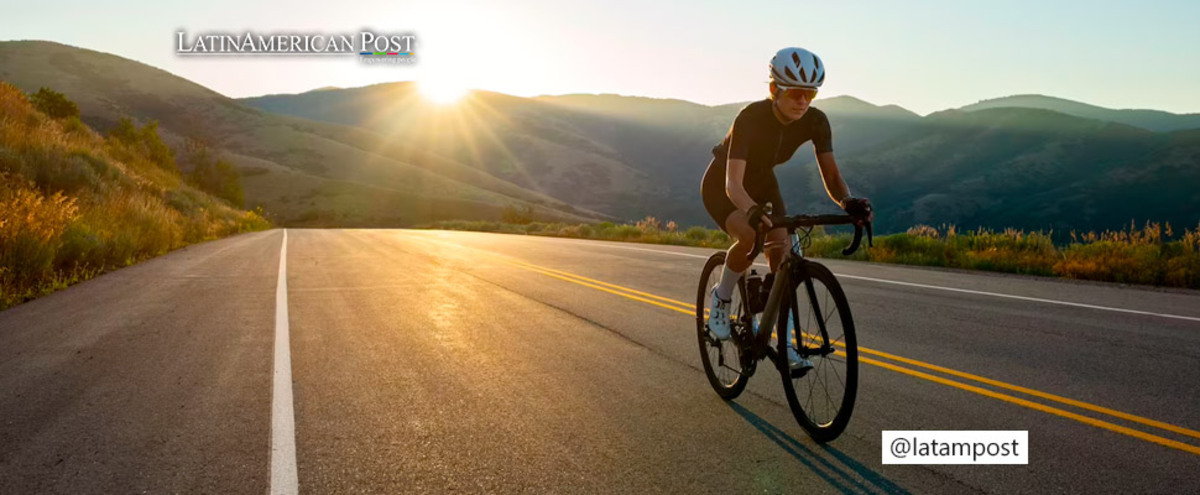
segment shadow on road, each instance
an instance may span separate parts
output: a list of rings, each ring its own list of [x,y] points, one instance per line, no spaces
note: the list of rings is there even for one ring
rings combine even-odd
[[[787,433],[735,402],[725,402],[729,407],[786,452],[835,488],[845,493],[870,493],[909,494],[912,493],[832,446],[815,444],[807,446]]]

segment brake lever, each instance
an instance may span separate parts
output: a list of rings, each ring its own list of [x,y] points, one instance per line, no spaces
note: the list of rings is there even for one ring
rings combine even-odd
[[[764,214],[769,217],[773,217],[773,204],[767,201],[760,212],[752,212],[758,214],[748,219],[752,228],[756,229],[756,242],[753,248],[747,257],[749,261],[753,261],[763,249],[765,242],[767,231],[762,229],[760,216]]]
[[[862,235],[863,229],[861,225],[855,225],[855,233],[854,238],[850,246],[844,249],[841,253],[845,256],[849,256],[856,252],[861,242]]]

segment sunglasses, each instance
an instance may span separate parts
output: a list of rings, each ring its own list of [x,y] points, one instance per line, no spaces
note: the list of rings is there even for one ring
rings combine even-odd
[[[810,102],[816,98],[818,91],[817,89],[809,88],[792,88],[782,91],[782,98],[794,101],[799,101],[802,97],[806,99]]]

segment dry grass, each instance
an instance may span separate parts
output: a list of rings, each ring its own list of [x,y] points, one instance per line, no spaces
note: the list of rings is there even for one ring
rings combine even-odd
[[[267,229],[270,225],[257,213],[240,211],[181,182],[179,174],[130,144],[104,138],[74,118],[54,120],[35,110],[21,90],[0,81],[0,310],[115,268],[132,264],[186,245],[245,231]]]
[[[1200,289],[1200,228],[1177,233],[1168,225],[1149,223],[1139,230],[1133,224],[1126,230],[1071,234],[1072,242],[1062,246],[1053,244],[1051,234],[1010,229],[995,231],[982,229],[962,233],[953,225],[936,228],[922,224],[911,228],[907,232],[877,237],[873,248],[861,248],[851,259],[890,263],[948,267],[1080,279]],[[571,224],[534,222],[523,224],[477,221],[438,222],[425,227],[454,230],[468,230],[692,246],[727,249],[732,241],[723,232],[696,226],[679,232],[672,221],[665,230],[657,218],[649,217],[632,224]],[[850,234],[827,234],[819,228],[813,231],[805,256],[845,259],[841,252],[850,242]]]

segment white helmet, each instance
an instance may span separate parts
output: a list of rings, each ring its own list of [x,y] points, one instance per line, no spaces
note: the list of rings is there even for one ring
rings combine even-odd
[[[795,88],[819,88],[825,79],[825,68],[819,57],[806,49],[795,47],[788,47],[778,51],[772,59],[770,65],[772,82],[782,89]]]

